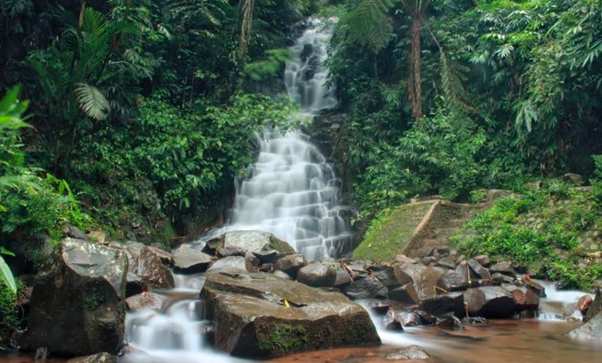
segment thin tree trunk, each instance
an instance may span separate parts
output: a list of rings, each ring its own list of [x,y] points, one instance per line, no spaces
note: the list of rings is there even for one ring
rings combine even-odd
[[[411,46],[410,73],[409,91],[412,104],[412,113],[414,118],[417,123],[421,123],[422,113],[422,101],[421,78],[421,43],[420,32],[422,25],[422,18],[418,15],[413,18],[411,30],[412,42]]]
[[[240,0],[239,6],[238,23],[239,36],[238,55],[238,62],[243,62],[247,54],[251,36],[253,20],[253,13],[255,0]]]

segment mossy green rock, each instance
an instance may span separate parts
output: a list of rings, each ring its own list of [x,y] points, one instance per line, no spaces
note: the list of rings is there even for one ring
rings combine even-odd
[[[299,352],[348,346],[375,345],[380,344],[380,339],[368,314],[363,308],[340,293],[324,291],[266,273],[236,274],[217,273],[209,275],[201,293],[207,303],[208,316],[214,321],[214,340],[216,348],[236,356],[260,358],[276,357]]]
[[[353,254],[353,259],[374,260],[393,260],[397,254],[402,254],[412,241],[414,232],[423,220],[425,216],[431,208],[434,202],[408,204],[397,207],[392,212],[385,216],[380,218],[370,226],[363,241],[356,249]]]
[[[295,252],[294,248],[286,242],[280,239],[271,233],[260,231],[230,231],[232,232],[227,232],[207,242],[205,249],[205,252],[211,253],[221,248],[241,249],[246,251],[255,252],[259,252],[272,249],[282,253],[293,253]]]

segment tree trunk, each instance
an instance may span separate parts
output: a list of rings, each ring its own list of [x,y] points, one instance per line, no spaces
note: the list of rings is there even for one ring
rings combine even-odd
[[[411,33],[412,38],[411,47],[410,69],[409,90],[410,98],[412,105],[412,115],[417,123],[421,123],[422,113],[422,102],[421,79],[421,43],[420,32],[422,24],[422,18],[418,15],[412,20]]]
[[[255,0],[240,0],[239,6],[238,21],[239,38],[238,51],[238,57],[237,61],[240,63],[243,63],[247,53],[250,41],[252,29],[253,19],[253,13]]]

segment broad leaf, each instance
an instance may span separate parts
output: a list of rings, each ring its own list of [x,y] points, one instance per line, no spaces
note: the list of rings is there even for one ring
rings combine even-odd
[[[103,94],[95,87],[84,83],[77,83],[76,85],[75,94],[81,109],[87,116],[97,120],[101,120],[105,119],[110,111],[110,104]]]
[[[0,257],[0,278],[11,290],[15,295],[17,291],[16,283],[13,275],[10,269],[2,257]]]

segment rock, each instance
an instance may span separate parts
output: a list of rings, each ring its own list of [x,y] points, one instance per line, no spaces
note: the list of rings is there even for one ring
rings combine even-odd
[[[227,232],[207,242],[203,252],[212,254],[217,250],[221,248],[231,248],[240,249],[254,253],[258,253],[265,250],[275,250],[281,253],[295,253],[295,250],[286,242],[281,240],[271,233],[260,231],[230,231],[232,232]]]
[[[67,360],[67,363],[117,363],[118,358],[115,356],[105,352],[82,357],[79,357]]]
[[[438,282],[437,285],[443,289],[447,291],[459,291],[464,290],[468,288],[468,283],[466,279],[465,275],[462,274],[454,270],[448,270],[441,278]]]
[[[595,297],[593,302],[591,304],[586,315],[582,321],[587,322],[597,315],[601,315],[602,309],[602,297],[601,293],[600,288],[597,288],[595,293]]]
[[[383,265],[376,265],[371,268],[371,270],[374,275],[381,283],[387,287],[395,287],[400,285],[396,278],[393,266]]]
[[[449,315],[437,320],[436,325],[438,328],[448,330],[459,330],[464,328],[463,323],[457,317],[452,315]]]
[[[268,250],[264,250],[257,252],[253,252],[255,256],[259,259],[262,264],[268,263],[273,264],[276,262],[280,254],[279,252],[274,249],[266,249]]]
[[[436,296],[435,288],[438,282],[447,271],[448,270],[438,267],[428,266],[424,266],[417,264],[409,264],[395,265],[395,275],[400,285],[404,285],[408,283],[412,283],[416,292],[417,296],[420,301]]]
[[[245,260],[245,265],[248,272],[257,272],[259,271],[258,267],[259,267],[261,263],[259,259],[252,253],[248,251],[247,251],[244,256]]]
[[[272,272],[274,269],[274,264],[270,263],[265,263],[259,266],[259,271],[264,272]]]
[[[568,336],[572,338],[578,338],[595,339],[602,340],[602,313],[598,313],[580,327],[575,329],[568,333]]]
[[[158,256],[165,265],[171,265],[173,261],[173,257],[172,254],[164,250],[157,247],[151,246],[147,246],[148,249],[152,252]]]
[[[420,300],[416,291],[412,283],[408,283],[404,285],[390,289],[389,290],[389,298],[396,301],[402,302],[408,304],[419,304]]]
[[[473,273],[475,273],[477,278],[484,279],[489,279],[490,277],[490,272],[478,262],[474,259],[470,259],[466,261],[468,265],[469,266]]]
[[[394,353],[388,354],[385,359],[392,360],[425,360],[429,359],[429,355],[421,348],[415,345],[413,345]]]
[[[481,265],[485,267],[488,267],[490,264],[490,260],[489,256],[485,255],[479,255],[475,257],[474,256],[474,260]]]
[[[213,261],[211,256],[198,250],[193,248],[186,244],[173,251],[173,261],[175,270],[179,273],[190,274],[206,271],[209,266]]]
[[[415,312],[419,317],[423,325],[431,325],[436,323],[437,321],[437,317],[424,311],[420,310],[416,310]]]
[[[498,273],[493,273],[495,274],[492,274],[489,280],[489,281],[492,285],[499,286],[504,282],[504,278],[502,274]]]
[[[485,303],[485,296],[483,292],[477,288],[470,288],[463,292],[463,296],[465,304],[465,308],[470,316],[474,316],[479,314],[481,309]]]
[[[422,322],[420,317],[417,313],[413,312],[404,312],[399,314],[398,315],[398,319],[401,323],[403,327],[414,327],[422,325]]]
[[[299,270],[303,267],[307,265],[307,262],[304,256],[300,254],[291,254],[293,255],[288,255],[282,258],[278,259],[274,265],[274,269],[282,271],[290,275],[291,277],[296,278]]]
[[[232,274],[245,273],[249,272],[247,269],[247,262],[244,257],[236,256],[230,256],[215,261],[207,271],[208,274],[213,273],[228,273]]]
[[[69,356],[80,356],[104,352],[117,354],[122,345],[124,329],[125,310],[122,305],[125,291],[128,262],[125,253],[121,250],[81,240],[66,238],[58,245],[50,262],[36,279],[31,298],[31,308],[25,345],[30,348],[45,347],[54,354]]]
[[[436,266],[442,267],[444,268],[453,269],[456,267],[455,260],[453,257],[449,256],[446,257],[441,259],[436,263]]]
[[[317,261],[315,261],[303,267],[299,271],[297,277],[297,281],[313,287],[319,287],[323,286],[330,287],[335,286],[336,279],[337,275],[335,270],[328,267]]]
[[[562,179],[565,181],[566,181],[578,186],[582,184],[583,184],[583,178],[581,175],[574,173],[567,173],[565,174],[564,174]]]
[[[350,284],[353,280],[350,275],[348,271],[347,271],[343,268],[338,268],[336,271],[336,277],[334,286],[336,287],[340,287],[344,285]]]
[[[490,272],[493,273],[499,273],[516,278],[516,272],[513,267],[512,262],[508,261],[504,261],[496,264],[490,267]]]
[[[91,231],[91,232],[87,234],[88,239],[97,243],[104,244],[105,244],[106,239],[106,235],[104,232],[100,231]]]
[[[163,304],[163,298],[161,295],[151,292],[143,292],[143,293],[136,295],[130,297],[125,300],[127,308],[133,311],[138,310],[144,308],[148,308],[156,310],[160,310]]]
[[[88,236],[77,227],[74,226],[69,224],[65,224],[62,228],[62,232],[69,238],[88,241]]]
[[[523,276],[522,281],[528,289],[532,290],[536,295],[542,298],[545,298],[546,296],[545,292],[545,288],[540,284],[536,282],[527,275]]]
[[[451,313],[460,316],[464,315],[464,298],[462,293],[456,292],[427,299],[423,300],[420,305],[421,310],[433,315],[441,315]]]
[[[230,248],[222,247],[224,248],[219,248],[216,252],[219,257],[221,258],[235,256],[240,257],[244,257],[246,254],[248,252],[241,248]]]
[[[593,301],[592,297],[588,295],[584,295],[578,300],[577,305],[578,310],[580,311],[583,317],[585,317]]]
[[[276,357],[298,352],[349,346],[375,345],[380,344],[380,340],[367,312],[340,293],[323,291],[297,282],[279,278],[271,274],[257,273],[234,276],[219,273],[209,275],[201,293],[207,304],[208,316],[216,323],[212,339],[216,348],[236,356],[259,358]]]
[[[488,286],[484,287],[478,287],[479,290],[484,293],[485,302],[477,315],[487,318],[510,318],[514,315],[516,304],[511,293],[502,287],[492,286]]]
[[[273,270],[273,275],[283,279],[292,280],[292,277],[286,273],[282,271],[276,270],[274,272]]]
[[[382,324],[383,326],[386,330],[399,331],[403,331],[403,327],[394,310],[393,309],[389,309],[387,313],[383,316],[382,320]]]
[[[367,277],[357,279],[343,289],[344,294],[351,298],[355,300],[361,299],[386,298],[388,294],[388,289],[377,279],[368,275]]]
[[[514,285],[504,284],[501,286],[511,293],[516,304],[516,311],[523,311],[525,310],[530,311],[535,311],[538,309],[540,300],[539,296],[532,290],[525,287],[521,287]]]
[[[152,250],[145,246],[140,253],[137,263],[137,267],[135,272],[141,279],[144,286],[148,289],[169,289],[175,286],[174,278],[171,272],[163,263],[160,257]]]

